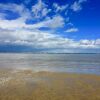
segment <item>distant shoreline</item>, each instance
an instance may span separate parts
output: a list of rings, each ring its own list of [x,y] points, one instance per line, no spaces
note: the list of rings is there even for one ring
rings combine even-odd
[[[27,52],[0,52],[0,54],[2,54],[13,53],[26,54],[100,54],[100,53],[39,53]]]

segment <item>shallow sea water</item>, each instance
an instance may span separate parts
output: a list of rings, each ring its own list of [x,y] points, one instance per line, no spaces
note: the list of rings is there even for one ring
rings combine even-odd
[[[4,68],[19,69],[31,69],[36,72],[43,71],[60,72],[78,73],[91,74],[95,74],[100,75],[100,54],[31,54],[15,53],[1,53],[0,56],[0,68]]]

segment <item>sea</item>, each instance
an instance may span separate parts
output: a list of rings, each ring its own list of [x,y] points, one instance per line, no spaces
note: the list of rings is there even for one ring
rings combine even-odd
[[[0,68],[9,69],[7,68],[12,69],[19,69],[21,70],[26,69],[30,69],[34,71],[35,72],[43,71],[58,72],[72,73],[89,74],[93,74],[100,75],[100,54],[41,54],[25,53],[0,53]]]

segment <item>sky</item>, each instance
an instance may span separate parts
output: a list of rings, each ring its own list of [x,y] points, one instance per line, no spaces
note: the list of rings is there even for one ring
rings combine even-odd
[[[99,3],[100,5],[100,0],[0,0],[0,52],[21,52],[50,53],[100,53],[100,8]]]

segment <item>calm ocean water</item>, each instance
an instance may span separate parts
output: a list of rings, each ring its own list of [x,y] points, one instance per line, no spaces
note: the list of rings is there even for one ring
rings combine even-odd
[[[8,54],[4,53],[6,54],[0,54],[0,68],[5,68],[22,69],[32,69],[34,71],[51,71],[56,72],[54,71],[59,72],[68,72],[81,73],[92,74],[96,74],[100,75],[100,54],[24,54],[18,53],[20,54],[16,53],[6,53]]]

